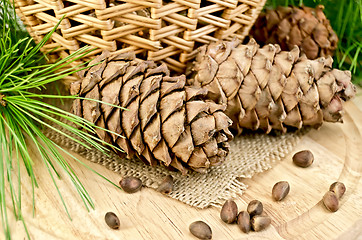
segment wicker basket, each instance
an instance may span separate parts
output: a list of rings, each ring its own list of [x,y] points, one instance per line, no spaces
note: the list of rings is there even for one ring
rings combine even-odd
[[[135,51],[138,58],[164,62],[173,70],[177,72],[184,72],[187,61],[194,58],[196,46],[220,39],[230,39],[236,36],[241,39],[246,36],[265,3],[266,0],[15,0],[16,9],[17,13],[25,23],[30,34],[38,43],[58,22],[65,14],[65,18],[61,23],[58,30],[52,35],[51,40],[42,49],[45,53],[55,48],[57,49],[49,56],[54,60],[63,57],[85,45],[90,45],[96,48],[90,55],[99,54],[104,48],[116,54],[128,51]],[[88,60],[93,56],[87,55],[84,60]]]

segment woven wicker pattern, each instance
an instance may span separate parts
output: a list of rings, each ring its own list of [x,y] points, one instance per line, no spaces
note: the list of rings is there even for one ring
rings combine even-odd
[[[54,60],[63,57],[85,45],[90,45],[98,49],[83,59],[88,60],[92,55],[99,54],[104,48],[115,54],[130,51],[135,51],[139,59],[164,62],[173,70],[177,72],[184,72],[187,62],[195,56],[195,50],[199,45],[220,39],[229,39],[235,36],[242,39],[246,36],[265,3],[265,0],[122,0],[15,0],[17,13],[27,26],[29,32],[36,42],[40,41],[58,22],[65,14],[66,16],[52,37],[51,41],[44,46],[43,51],[47,52],[57,47],[56,51],[50,56]]]

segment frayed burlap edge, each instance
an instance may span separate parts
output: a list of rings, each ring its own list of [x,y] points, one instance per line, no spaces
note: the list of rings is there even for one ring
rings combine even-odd
[[[179,172],[170,171],[161,166],[152,167],[145,164],[141,161],[137,159],[131,159],[121,158],[116,154],[111,152],[108,156],[95,149],[90,150],[78,143],[53,130],[48,130],[45,135],[59,145],[78,154],[82,157],[92,162],[98,163],[113,171],[118,173],[122,176],[134,176],[140,178],[143,182],[144,186],[155,189],[165,176],[169,174],[173,176],[174,180],[174,191],[168,196],[190,205],[199,208],[205,208],[211,206],[220,207],[227,199],[236,197],[244,192],[247,187],[239,178],[251,178],[254,174],[262,172],[271,168],[273,164],[281,160],[284,156],[288,154],[297,143],[303,133],[301,132],[274,136],[262,134],[248,134],[237,137],[231,142],[230,153],[224,164],[210,169],[207,174],[203,174],[192,172],[186,176],[182,176]],[[63,132],[69,133],[65,129],[59,129]]]

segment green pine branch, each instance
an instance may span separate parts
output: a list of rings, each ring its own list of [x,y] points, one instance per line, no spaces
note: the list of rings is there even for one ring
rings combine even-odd
[[[101,177],[110,182],[108,179],[93,170],[70,153],[45,136],[42,130],[49,128],[89,148],[93,147],[107,154],[109,144],[101,140],[95,136],[95,129],[99,127],[84,119],[45,102],[44,99],[59,99],[80,98],[76,96],[49,95],[40,93],[49,83],[54,83],[67,76],[85,68],[85,66],[80,66],[76,69],[69,65],[90,52],[89,47],[82,48],[69,56],[52,64],[46,63],[44,55],[40,53],[40,49],[48,40],[59,24],[38,44],[34,43],[28,34],[18,22],[12,5],[9,0],[5,0],[0,3],[0,58],[0,204],[1,222],[6,239],[11,239],[11,235],[8,221],[9,215],[6,198],[10,198],[13,215],[22,222],[29,240],[30,236],[22,214],[21,183],[20,165],[23,164],[31,181],[32,186],[33,214],[35,204],[34,189],[38,186],[33,168],[35,160],[30,157],[27,141],[32,141],[39,157],[47,169],[58,192],[60,198],[69,217],[71,217],[56,183],[55,179],[60,177],[59,170],[69,177],[79,195],[87,209],[94,208],[94,204],[88,193],[68,162],[64,159],[63,154],[68,155]],[[10,191],[10,196],[6,196],[7,187]],[[68,131],[59,131],[60,127]],[[14,180],[14,173],[18,177]],[[71,125],[64,122],[71,122]]]

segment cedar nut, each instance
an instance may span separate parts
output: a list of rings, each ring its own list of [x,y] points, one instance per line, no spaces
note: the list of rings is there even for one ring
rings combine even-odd
[[[191,223],[189,227],[189,231],[196,237],[200,239],[211,239],[212,237],[212,231],[209,225],[202,221],[197,221],[192,223]]]
[[[281,182],[277,182],[273,187],[272,192],[272,196],[274,200],[279,201],[283,200],[288,194],[290,190],[290,186],[288,182],[286,181],[279,181]]]
[[[229,224],[235,222],[237,218],[238,213],[238,209],[236,203],[232,200],[227,200],[224,204],[221,210],[220,215],[221,218],[224,222]]]
[[[173,190],[173,185],[174,187],[173,181],[173,177],[171,175],[167,175],[163,180],[159,186],[158,185],[157,191],[162,193],[163,194],[168,194],[172,192]]]
[[[246,211],[242,211],[238,214],[237,221],[238,226],[244,233],[248,233],[249,232],[251,227],[250,226],[250,216],[248,212]]]
[[[314,161],[314,157],[311,151],[307,150],[302,150],[304,151],[296,152],[298,153],[294,154],[293,159],[294,164],[300,167],[301,167],[305,168],[310,166],[313,162]]]
[[[331,185],[329,190],[335,193],[339,200],[342,196],[343,196],[346,190],[346,189],[345,185],[341,182],[335,182]]]
[[[253,217],[252,216],[251,222],[251,226],[253,230],[257,232],[265,229],[271,224],[271,220],[269,216],[265,216],[257,215]]]
[[[328,210],[332,212],[336,212],[338,210],[339,206],[339,201],[337,195],[332,191],[328,191],[323,197],[323,203]]]
[[[250,202],[247,207],[247,212],[249,213],[250,217],[252,217],[256,215],[260,215],[263,211],[263,205],[260,201],[256,200],[254,200]]]
[[[113,229],[118,229],[120,225],[120,223],[119,219],[115,213],[111,212],[107,212],[105,215],[105,221],[108,226]]]
[[[139,178],[128,176],[126,176],[121,180],[119,184],[124,191],[128,193],[134,193],[140,190],[142,186],[142,182]]]

